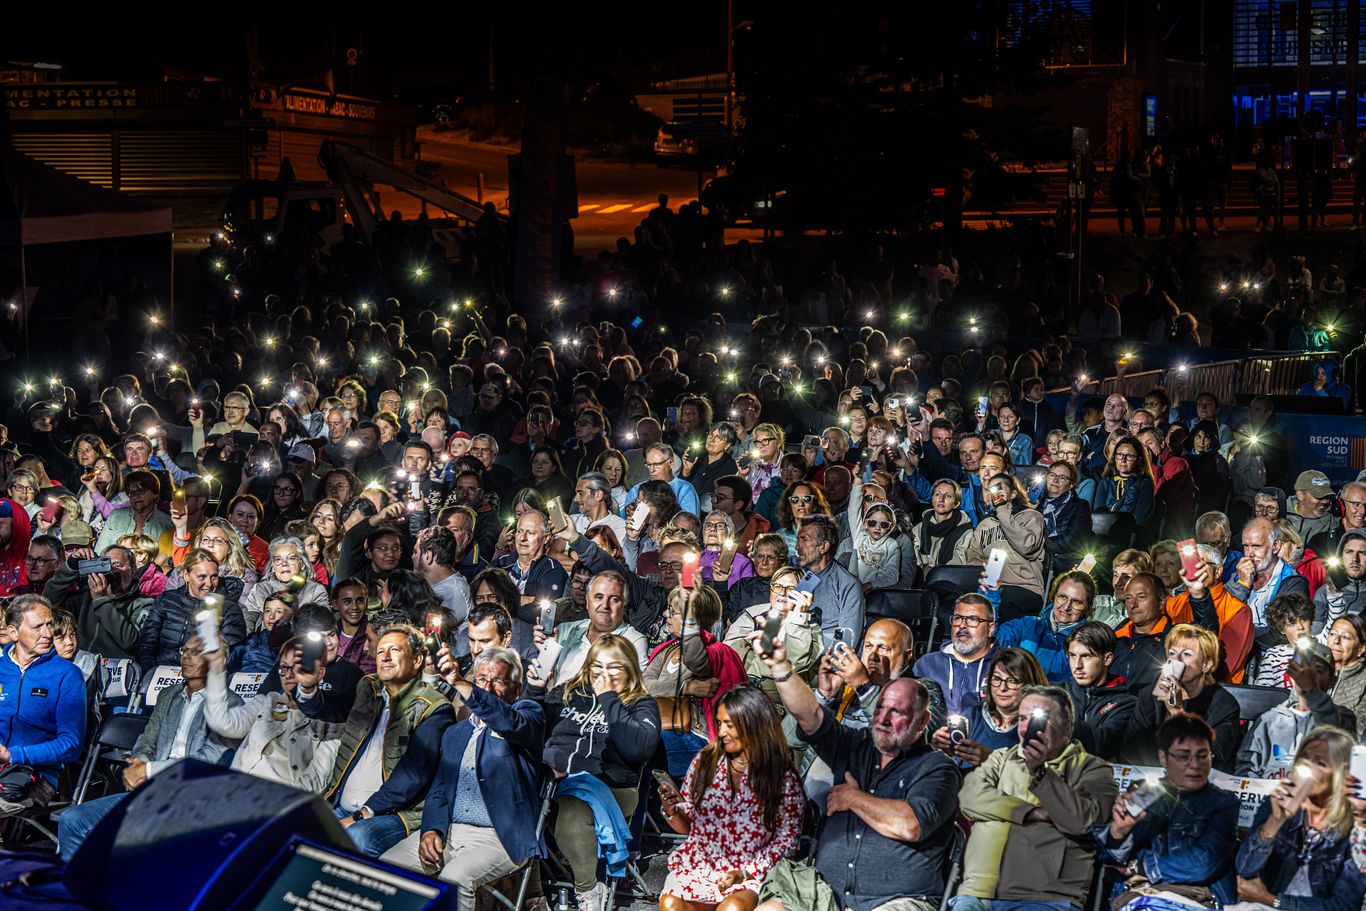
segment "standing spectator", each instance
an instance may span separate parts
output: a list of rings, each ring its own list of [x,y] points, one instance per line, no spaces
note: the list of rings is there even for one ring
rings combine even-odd
[[[974,823],[963,862],[964,879],[950,906],[956,911],[990,911],[998,905],[1010,909],[1027,903],[1049,908],[1078,907],[1088,894],[1096,850],[1081,837],[1110,817],[1117,790],[1109,764],[1087,753],[1073,737],[1074,715],[1070,696],[1058,687],[1027,687],[1019,712],[1020,745],[996,751],[965,778],[960,797],[964,815]],[[1046,719],[1042,733],[1026,742],[1025,731],[1036,716]]]
[[[973,527],[971,520],[961,509],[962,490],[956,481],[944,477],[934,483],[930,503],[931,509],[925,513],[921,521],[911,532],[915,556],[923,580],[936,566],[965,564],[967,547],[971,543]]]
[[[1006,551],[1006,559],[999,581],[1000,609],[997,616],[1004,622],[1031,614],[1044,593],[1043,562],[1045,547],[1044,520],[1040,512],[1033,508],[1018,481],[1007,475],[997,475],[986,482],[984,495],[991,513],[979,522],[966,555],[969,564],[985,566],[991,550],[999,546]]]

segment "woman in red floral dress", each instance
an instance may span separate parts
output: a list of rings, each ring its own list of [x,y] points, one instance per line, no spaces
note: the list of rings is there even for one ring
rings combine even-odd
[[[668,858],[669,873],[659,901],[660,911],[754,911],[760,885],[770,867],[780,859],[792,856],[797,850],[805,798],[798,778],[792,768],[780,722],[771,702],[756,687],[742,686],[727,691],[716,707],[716,738],[693,759],[681,793],[668,782],[659,787],[666,817],[673,830],[688,837]]]

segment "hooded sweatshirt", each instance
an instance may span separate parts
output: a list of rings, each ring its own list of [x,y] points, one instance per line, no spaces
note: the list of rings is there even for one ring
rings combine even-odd
[[[1312,632],[1316,635],[1332,625],[1334,621],[1348,613],[1361,614],[1366,610],[1366,578],[1355,580],[1349,578],[1337,591],[1330,592],[1330,585],[1326,584],[1319,587],[1312,597],[1315,611]],[[1343,548],[1347,541],[1354,539],[1366,540],[1366,531],[1354,529],[1345,533],[1339,543],[1336,553],[1337,558],[1341,560]]]
[[[654,754],[659,742],[660,718],[657,702],[653,697],[643,696],[627,706],[613,690],[597,695],[588,686],[568,693],[565,687],[558,687],[545,696],[546,717],[551,726],[542,758],[554,770],[568,774],[584,772],[594,775],[613,788],[636,787],[640,780],[640,769]]]
[[[999,650],[995,643],[981,657],[969,662],[960,661],[953,653],[953,646],[951,640],[938,651],[925,654],[915,663],[912,672],[917,678],[929,678],[938,683],[943,692],[949,714],[970,715],[975,707],[981,704],[986,683],[988,666]]]
[[[1235,775],[1262,778],[1281,778],[1287,773],[1300,744],[1308,733],[1316,727],[1327,725],[1339,727],[1349,732],[1355,732],[1356,720],[1350,711],[1335,704],[1326,693],[1316,689],[1305,696],[1309,711],[1298,710],[1299,699],[1293,692],[1287,702],[1265,712],[1255,723],[1244,739],[1237,755]]]
[[[897,540],[892,533],[897,527],[896,517],[890,507],[884,504],[875,504],[867,510],[870,517],[890,522],[892,527],[885,532],[881,538],[874,540],[864,525],[864,512],[862,498],[856,490],[849,497],[848,519],[853,548],[849,569],[863,584],[870,584],[875,588],[895,587],[900,579],[900,565],[901,549]]]
[[[1337,380],[1337,365],[1331,360],[1324,360],[1316,364],[1310,379],[1305,382],[1299,389],[1297,394],[1303,396],[1337,397],[1346,403],[1350,395],[1350,388]],[[1323,386],[1318,386],[1318,371],[1321,367],[1324,371],[1326,379]]]
[[[26,510],[9,498],[0,498],[0,519],[9,517],[12,521],[10,540],[0,550],[0,596],[9,595],[27,584],[27,577],[25,560],[32,535],[31,520]]]

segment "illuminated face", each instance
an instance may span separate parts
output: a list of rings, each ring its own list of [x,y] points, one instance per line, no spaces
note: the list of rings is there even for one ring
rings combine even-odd
[[[984,447],[982,441],[976,438],[968,437],[959,441],[959,454],[960,464],[964,471],[971,473],[977,472],[984,454]]]
[[[993,478],[1003,474],[1005,465],[1004,460],[998,455],[989,453],[980,457],[978,474],[985,487]]]
[[[1079,643],[1075,642],[1067,647],[1068,664],[1074,680],[1078,685],[1085,687],[1095,686],[1103,682],[1109,665],[1113,655],[1100,655]]]
[[[1053,601],[1053,617],[1060,626],[1069,626],[1085,619],[1090,614],[1091,605],[1087,589],[1077,581],[1065,580],[1058,585]]]
[[[807,518],[817,512],[817,505],[814,492],[812,488],[804,484],[794,487],[788,497],[789,506],[794,522]]]
[[[957,510],[959,498],[954,489],[947,484],[935,486],[932,495],[932,506],[935,516],[942,519]]]

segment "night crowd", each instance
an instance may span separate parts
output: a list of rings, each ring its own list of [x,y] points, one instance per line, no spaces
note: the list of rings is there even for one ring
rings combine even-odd
[[[517,309],[505,302],[500,226],[483,222],[451,263],[423,223],[389,222],[370,245],[352,235],[334,247],[230,225],[202,255],[203,319],[177,326],[153,309],[119,314],[131,347],[30,380],[9,409],[0,457],[0,590],[6,597],[0,677],[0,775],[31,769],[34,784],[0,803],[0,815],[33,814],[62,799],[121,686],[148,721],[126,765],[56,816],[63,859],[131,791],[182,758],[199,759],[315,792],[329,803],[357,851],[455,883],[465,910],[533,865],[529,903],[603,911],[650,843],[670,845],[661,911],[931,911],[949,889],[956,910],[1079,909],[1098,888],[1119,907],[1158,891],[1207,908],[1247,899],[1283,908],[1357,911],[1366,893],[1366,811],[1352,761],[1366,705],[1366,483],[1336,487],[1317,465],[1290,464],[1271,399],[1254,399],[1244,418],[1211,394],[1094,395],[1117,347],[1163,315],[1161,269],[1121,304],[1097,278],[1077,333],[1043,336],[1017,259],[962,263],[946,248],[904,278],[875,246],[791,298],[759,249],[721,246],[697,208],[659,205],[630,242],[574,269],[561,292]],[[1306,292],[1261,260],[1224,275],[1277,305]],[[1246,829],[1220,773],[1278,782]],[[1306,382],[1310,394],[1352,396],[1327,367]],[[1237,695],[1254,684],[1273,697],[1249,716]],[[1121,791],[1112,762],[1149,770]],[[1043,337],[1031,350],[1010,352],[1009,334]],[[964,341],[950,345],[927,326],[954,327]],[[895,306],[913,285],[914,313]]]

